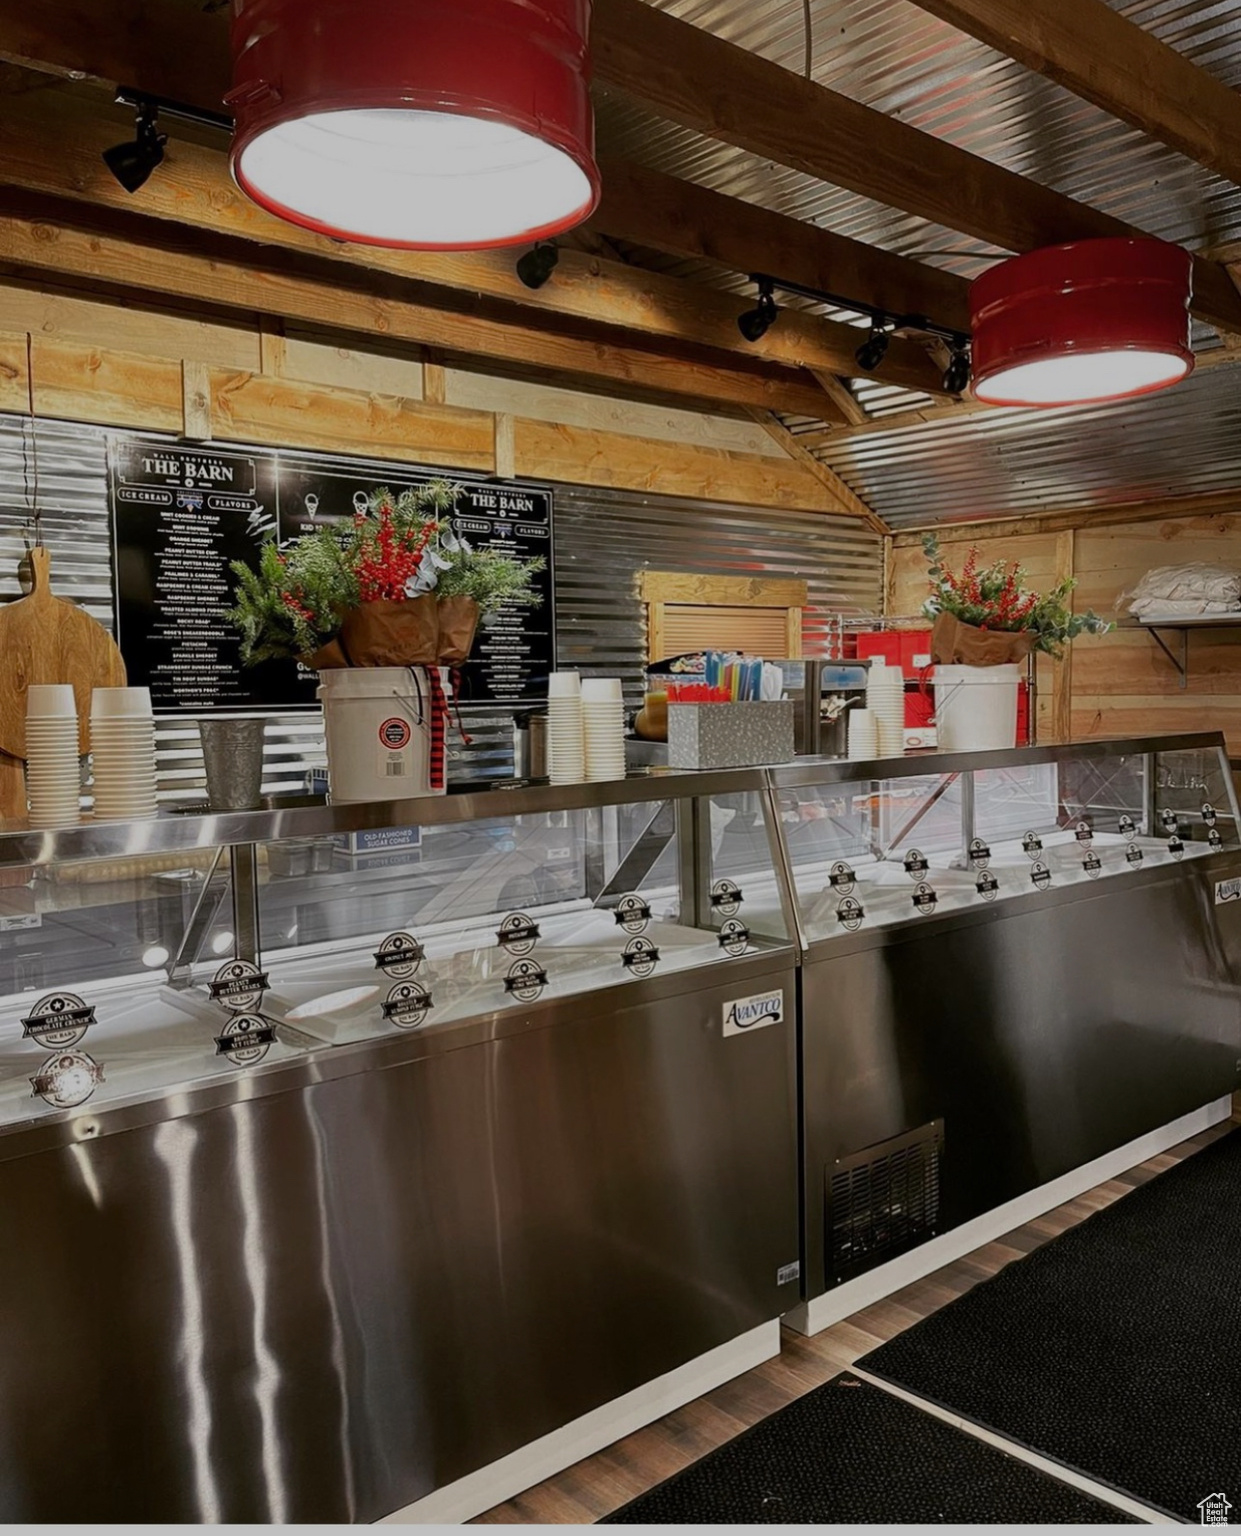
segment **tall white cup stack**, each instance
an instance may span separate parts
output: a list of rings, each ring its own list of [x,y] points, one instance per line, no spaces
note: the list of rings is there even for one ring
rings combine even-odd
[[[901,667],[887,665],[881,658],[873,658],[869,672],[866,696],[866,707],[876,720],[878,754],[884,757],[903,755],[905,718],[904,677]]]
[[[553,672],[549,678],[547,744],[548,776],[552,782],[568,783],[581,782],[585,777],[585,755],[581,677],[576,671]]]
[[[79,724],[73,687],[67,684],[29,685],[27,692],[26,738],[27,742],[27,792],[30,825],[37,827],[49,827],[77,822],[80,810],[81,772],[79,756]]]
[[[91,748],[94,788],[94,813],[97,820],[147,819],[157,815],[155,729],[149,688],[140,687],[95,688],[91,708]]]
[[[848,732],[847,739],[848,757],[853,760],[872,760],[879,755],[877,727],[874,715],[867,709],[853,709],[848,712]]]
[[[589,780],[607,780],[625,777],[624,709],[622,683],[619,678],[588,678],[582,680],[581,691],[584,743],[585,776]]]

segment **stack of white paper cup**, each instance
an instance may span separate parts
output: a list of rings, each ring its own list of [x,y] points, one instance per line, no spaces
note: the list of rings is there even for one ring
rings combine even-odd
[[[588,780],[602,780],[624,778],[625,772],[624,712],[622,685],[620,678],[589,678],[582,681],[581,690],[584,741],[585,775]]]
[[[94,788],[94,809],[96,820],[122,820],[151,818],[157,814],[155,733],[150,691],[143,687],[95,688],[91,708],[91,748]]]
[[[573,672],[553,672],[549,678],[547,744],[547,760],[548,776],[552,782],[581,782],[585,777],[585,755],[582,708],[582,691],[580,674]]]
[[[858,760],[871,760],[878,756],[878,735],[875,717],[869,709],[854,709],[848,712],[848,758]]]
[[[29,685],[27,692],[27,790],[30,824],[37,827],[49,827],[78,821],[80,806],[79,725],[73,686],[65,684]]]
[[[901,756],[904,751],[904,676],[901,668],[884,664],[880,658],[874,658],[871,663],[867,686],[866,706],[876,722],[878,752],[880,756]]]

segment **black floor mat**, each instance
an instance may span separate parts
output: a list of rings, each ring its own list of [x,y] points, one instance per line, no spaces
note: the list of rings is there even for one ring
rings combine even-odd
[[[845,1374],[804,1396],[599,1523],[692,1524],[1129,1523],[1126,1516],[885,1392]]]
[[[1241,1508],[1241,1134],[1234,1131],[1032,1253],[857,1362],[864,1369],[1165,1512],[1198,1523],[1198,1503],[1220,1492]]]

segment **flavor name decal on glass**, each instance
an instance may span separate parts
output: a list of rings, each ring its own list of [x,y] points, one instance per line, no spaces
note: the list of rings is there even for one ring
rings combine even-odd
[[[934,911],[937,904],[937,893],[928,883],[920,882],[913,893],[911,899],[914,906],[919,915],[927,915]]]
[[[387,936],[374,954],[376,968],[393,980],[404,980],[416,974],[426,956],[423,947],[409,932],[399,931]]]
[[[40,1097],[53,1108],[63,1109],[79,1107],[91,1097],[99,1083],[105,1080],[102,1066],[85,1052],[68,1052],[50,1058],[44,1063],[38,1074],[30,1079],[34,1096]]]
[[[67,1048],[77,1045],[96,1022],[94,1007],[87,1004],[77,995],[65,992],[50,994],[41,999],[31,1011],[30,1015],[22,1020],[24,1037],[33,1039],[44,1048]]]
[[[620,897],[615,910],[615,922],[628,934],[639,934],[643,932],[651,920],[651,910],[647,902],[637,893],[630,893]]]
[[[1102,870],[1102,863],[1098,855],[1091,851],[1082,862],[1083,871],[1091,878],[1098,878]]]
[[[1129,814],[1122,814],[1119,819],[1118,828],[1120,835],[1130,842],[1137,834],[1135,822]]]
[[[539,999],[548,981],[547,972],[531,959],[523,958],[515,961],[504,979],[504,989],[519,1001],[530,1002]]]
[[[1174,859],[1179,860],[1183,858],[1185,849],[1183,840],[1175,832],[1169,837],[1167,845],[1169,853]]]
[[[660,952],[650,939],[639,936],[630,939],[621,955],[621,963],[636,977],[643,978],[652,974],[660,958]]]
[[[1052,878],[1050,868],[1041,859],[1035,861],[1031,868],[1030,875],[1031,880],[1037,888],[1044,889],[1050,886]]]
[[[244,959],[235,959],[222,966],[208,985],[211,999],[229,1010],[246,1013],[258,1008],[269,985],[268,975],[252,962]]]
[[[976,882],[976,892],[985,900],[991,901],[995,899],[999,889],[999,881],[995,874],[988,870],[983,870]]]
[[[849,931],[855,931],[860,928],[865,916],[864,909],[860,901],[852,897],[847,897],[838,904],[836,911],[837,920]]]
[[[1026,832],[1022,840],[1022,847],[1027,856],[1033,860],[1038,859],[1043,851],[1043,841],[1033,830]]]
[[[969,843],[968,856],[970,864],[977,869],[986,869],[992,857],[992,851],[986,842],[979,838],[975,838]]]
[[[735,957],[744,954],[749,947],[750,937],[749,931],[738,919],[730,918],[723,923],[718,935],[719,946],[729,955]]]
[[[1088,847],[1093,844],[1093,827],[1089,820],[1083,819],[1076,824],[1075,837],[1078,843]]]
[[[1204,823],[1209,827],[1215,827],[1218,817],[1217,811],[1211,803],[1207,802],[1201,806],[1201,813]]]
[[[856,877],[855,872],[851,866],[843,862],[838,862],[832,865],[829,877],[829,883],[833,889],[845,895],[849,894],[855,889]]]
[[[389,992],[382,1006],[383,1017],[389,1022],[402,1029],[412,1029],[422,1025],[433,1005],[433,995],[426,986],[416,981],[405,981],[397,984]]]
[[[1125,857],[1128,864],[1132,867],[1136,867],[1143,862],[1143,850],[1135,842],[1128,844],[1125,853]]]
[[[922,852],[917,849],[909,849],[904,858],[904,867],[907,874],[917,881],[921,881],[929,869],[928,861]]]
[[[249,1014],[237,1014],[225,1024],[221,1034],[215,1038],[216,1054],[226,1057],[233,1066],[242,1067],[253,1065],[264,1059],[276,1038],[275,1026],[260,1016]]]
[[[1208,832],[1208,843],[1212,850],[1219,850],[1223,845],[1223,841],[1222,836],[1217,826],[1211,825]]]
[[[498,944],[510,955],[521,957],[531,954],[540,935],[540,928],[528,915],[518,912],[508,914],[503,920],[497,933]]]
[[[1178,817],[1176,811],[1170,808],[1165,808],[1160,813],[1160,820],[1165,829],[1170,833],[1176,832],[1178,826]]]
[[[742,892],[735,882],[728,879],[720,879],[713,884],[710,894],[711,905],[724,917],[730,917],[735,915],[744,899]]]

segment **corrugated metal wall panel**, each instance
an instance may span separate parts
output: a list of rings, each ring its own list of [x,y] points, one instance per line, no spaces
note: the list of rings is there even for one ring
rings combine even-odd
[[[808,655],[824,651],[828,613],[878,612],[882,585],[882,541],[852,520],[582,488],[556,486],[557,635],[561,666],[625,678],[627,698],[639,703],[645,652],[645,613],[637,595],[637,572],[644,567],[700,573],[797,576],[808,581],[812,604],[805,614],[804,641]],[[40,422],[35,430],[44,538],[52,553],[56,591],[81,603],[111,631],[113,564],[107,514],[106,429],[70,423]],[[33,491],[34,468],[29,425],[17,417],[0,415],[0,600],[21,595],[16,573],[31,508],[25,485]],[[276,717],[269,721],[265,752],[265,788],[272,793],[300,789],[306,768],[325,761],[321,718],[315,711]],[[478,706],[462,711],[471,745],[449,738],[453,779],[488,777],[511,772],[511,715],[501,709]],[[161,723],[157,735],[161,795],[168,800],[195,798],[205,785],[195,720],[181,717]]]

